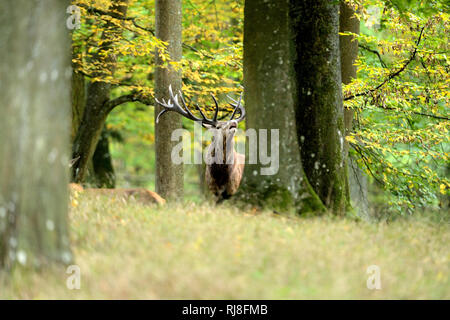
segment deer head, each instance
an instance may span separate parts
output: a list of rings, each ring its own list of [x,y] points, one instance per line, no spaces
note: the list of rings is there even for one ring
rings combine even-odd
[[[241,106],[242,93],[238,101],[228,97],[233,102],[229,103],[233,108],[233,111],[229,119],[224,121],[222,120],[227,116],[218,119],[219,109],[219,105],[216,98],[211,94],[215,107],[214,115],[212,119],[207,118],[201,108],[196,103],[195,107],[200,112],[201,117],[195,116],[187,105],[181,91],[174,95],[171,85],[169,87],[169,93],[170,97],[167,102],[163,99],[162,103],[156,99],[154,100],[164,108],[158,115],[155,122],[158,123],[161,116],[168,111],[172,111],[180,114],[186,118],[195,121],[200,121],[203,127],[210,129],[215,129],[213,133],[212,142],[209,148],[212,151],[207,153],[215,158],[216,162],[220,162],[219,158],[226,159],[226,162],[233,161],[234,140],[234,136],[237,130],[238,123],[242,121],[245,117],[245,109]],[[234,119],[236,117],[238,110],[240,114],[238,118]],[[222,151],[222,153],[217,151]]]

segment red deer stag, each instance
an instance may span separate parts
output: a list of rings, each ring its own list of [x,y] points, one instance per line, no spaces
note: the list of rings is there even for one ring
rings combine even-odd
[[[220,121],[224,118],[218,119],[219,107],[218,103],[215,97],[211,95],[215,105],[215,111],[212,119],[208,119],[198,105],[194,105],[201,115],[201,118],[194,115],[187,106],[181,91],[175,96],[170,85],[169,90],[170,97],[168,101],[155,101],[164,108],[157,116],[156,123],[158,123],[160,118],[165,112],[172,111],[180,114],[186,118],[195,121],[200,121],[203,127],[210,129],[215,129],[211,142],[206,155],[206,168],[205,179],[209,189],[216,196],[217,204],[229,198],[236,193],[241,181],[245,163],[245,156],[236,152],[234,148],[234,136],[237,130],[237,126],[245,117],[245,109],[241,105],[242,93],[238,101],[231,99],[234,103],[229,103],[234,109],[228,121]],[[237,119],[234,119],[238,110],[240,115]],[[181,101],[181,106],[178,100],[178,94]]]

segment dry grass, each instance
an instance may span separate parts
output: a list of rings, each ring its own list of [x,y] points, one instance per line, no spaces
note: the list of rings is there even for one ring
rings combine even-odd
[[[0,298],[57,299],[61,298],[130,299],[290,299],[341,298],[384,299],[399,298],[450,299],[449,260],[450,227],[447,222],[436,223],[425,217],[396,220],[389,224],[373,224],[329,217],[313,218],[285,218],[265,212],[260,214],[244,213],[227,206],[218,207],[188,203],[179,206],[145,207],[139,204],[101,198],[96,199],[83,196],[71,213],[71,228],[76,263],[81,269],[81,290],[67,290],[65,270],[57,267],[34,274],[18,270],[10,278],[1,280]],[[382,290],[370,290],[366,288],[367,267],[374,264],[381,268]]]

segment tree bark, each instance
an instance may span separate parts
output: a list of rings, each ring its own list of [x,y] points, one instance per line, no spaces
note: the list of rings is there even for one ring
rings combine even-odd
[[[340,50],[341,72],[342,83],[349,84],[357,75],[357,69],[355,63],[358,56],[358,40],[353,36],[347,36],[339,35]],[[339,26],[339,32],[351,32],[359,35],[360,26],[360,22],[355,15],[355,12],[351,6],[343,0],[340,3]],[[353,127],[352,124],[354,115],[354,111],[350,109],[344,109],[344,117],[345,121],[346,135],[350,133]]]
[[[338,30],[339,30],[338,2],[326,0],[306,0],[304,1],[291,1],[291,13],[293,38],[295,42],[294,57],[294,64],[297,94],[294,100],[295,104],[297,128],[297,135],[300,142],[303,167],[312,186],[324,204],[336,214],[341,214],[345,212],[348,202],[346,157],[344,144],[345,132],[341,80]]]
[[[93,184],[100,188],[115,188],[115,175],[111,157],[109,150],[109,141],[107,132],[105,128],[103,128],[92,158],[87,165],[87,172],[84,179],[89,184]],[[73,69],[71,86],[72,106],[71,144],[73,150],[73,144],[82,121],[86,102],[86,88],[84,75],[75,71],[75,66],[72,64]]]
[[[109,113],[113,109],[108,107],[108,103],[110,98],[111,84],[100,81],[97,81],[88,83],[86,104],[84,110],[83,116],[73,144],[72,158],[80,157],[72,168],[72,177],[74,181],[78,183],[83,182],[87,174],[88,168],[101,134],[104,124]],[[98,77],[114,74],[116,63],[116,55],[111,50],[111,46],[120,31],[121,32],[120,28],[110,21],[106,26],[102,36],[103,42],[98,53],[92,58],[100,64],[104,66],[106,70],[104,73],[100,72],[93,76]],[[115,0],[109,10],[126,17],[127,7],[127,1],[121,0]]]
[[[302,168],[300,151],[296,133],[296,129],[294,109],[295,103],[295,90],[294,71],[291,57],[293,46],[289,18],[289,0],[273,0],[261,3],[257,1],[247,0],[245,4],[244,35],[244,71],[245,105],[247,111],[246,124],[247,129],[268,129],[267,147],[272,153],[270,129],[279,129],[279,139],[275,146],[279,151],[279,170],[273,175],[261,175],[261,169],[269,165],[263,165],[259,160],[257,164],[248,164],[249,158],[249,151],[246,156],[247,162],[240,190],[236,197],[243,200],[247,203],[252,203],[281,212],[315,212],[324,210],[323,205],[309,184]]]
[[[68,198],[68,152],[70,132],[70,83],[71,73],[69,32],[66,28],[66,9],[70,2],[58,0],[3,0],[0,4],[0,86],[2,90],[0,97],[0,210],[0,268],[10,268],[18,264],[31,267],[38,267],[53,261],[68,263],[72,262],[72,254],[70,250],[67,220]]]
[[[71,87],[72,101],[72,116],[71,139],[71,143],[73,143],[75,139],[79,126],[80,126],[84,111],[86,99],[86,89],[84,75],[81,74],[73,70],[72,77]],[[73,64],[71,68],[74,68]]]
[[[349,145],[345,140],[345,152],[348,156],[348,181],[351,204],[356,211],[358,215],[367,218],[369,214],[368,212],[367,177],[348,153]],[[353,36],[348,36],[340,35],[339,41],[340,45],[341,74],[342,84],[349,84],[353,79],[357,77],[357,69],[355,63],[358,56],[358,40]],[[342,0],[340,3],[339,27],[341,33],[346,32],[351,32],[355,34],[359,34],[360,26],[360,22],[355,15],[355,11],[349,4]],[[354,111],[350,109],[344,109],[344,118],[346,135],[350,134],[353,129],[353,125]]]
[[[207,188],[205,180],[205,174],[206,166],[203,162],[202,164],[197,164],[196,166],[195,164],[198,175],[198,184],[200,193],[202,196],[207,194],[208,191]]]
[[[171,135],[174,130],[181,128],[181,116],[173,112],[170,112],[165,114],[155,126],[156,173],[156,191],[164,198],[169,199],[181,199],[183,195],[183,164],[174,164],[171,159],[172,148],[179,142],[171,142]],[[156,0],[155,5],[155,13],[156,35],[161,40],[168,42],[168,52],[172,61],[180,61],[182,53],[182,25],[181,27],[182,15],[181,0],[174,0],[170,1],[160,0]],[[164,65],[158,52],[157,51],[156,56],[157,67],[155,73],[155,97],[160,101],[163,99],[168,100],[169,97],[168,90],[170,84],[175,93],[181,89],[181,72],[178,70],[174,70],[172,66]],[[155,120],[162,108],[159,106],[155,106]]]
[[[109,142],[108,133],[104,128],[97,144],[92,160],[93,164],[93,169],[95,176],[95,181],[98,188],[115,188],[115,174],[113,166],[109,146]]]
[[[80,73],[76,72],[76,65],[72,62],[72,76],[71,87],[72,115],[71,138],[71,148],[73,151],[73,145],[78,131],[83,118],[84,111],[86,103],[86,83],[84,75]],[[85,179],[89,183],[94,182],[94,178],[93,170],[92,161],[89,161],[87,168],[87,173]],[[74,54],[75,48],[73,47],[72,54],[74,58]]]

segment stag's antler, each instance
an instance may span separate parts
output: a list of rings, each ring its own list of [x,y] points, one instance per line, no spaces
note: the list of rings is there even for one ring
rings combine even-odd
[[[195,106],[200,113],[202,118],[196,117],[190,110],[187,106],[184,98],[181,91],[177,92],[179,93],[174,96],[171,85],[169,85],[169,93],[170,97],[167,102],[163,98],[163,101],[161,102],[155,98],[155,101],[164,108],[158,115],[156,119],[156,123],[158,123],[160,118],[165,112],[172,111],[178,113],[187,118],[194,121],[201,121],[202,125],[209,125],[215,128],[220,121],[217,120],[219,110],[219,106],[217,101],[215,97],[211,94],[213,100],[215,105],[215,111],[214,115],[212,119],[208,119],[200,108],[197,103]],[[240,105],[242,94],[241,95],[238,102],[235,100],[230,98],[235,104],[230,103],[230,105],[234,107],[234,110],[230,119],[232,121],[236,113],[237,109],[239,109],[241,114],[239,118],[234,121],[239,122],[243,120],[245,116],[245,109]],[[178,96],[179,94],[182,105],[181,106],[178,100]]]
[[[241,104],[242,96],[242,92],[238,101],[237,101],[232,98],[228,96],[226,96],[236,104],[230,103],[229,103],[233,108],[234,106],[234,110],[230,118],[232,121],[238,109],[240,110],[240,117],[234,121],[241,122],[245,117],[245,109]]]

